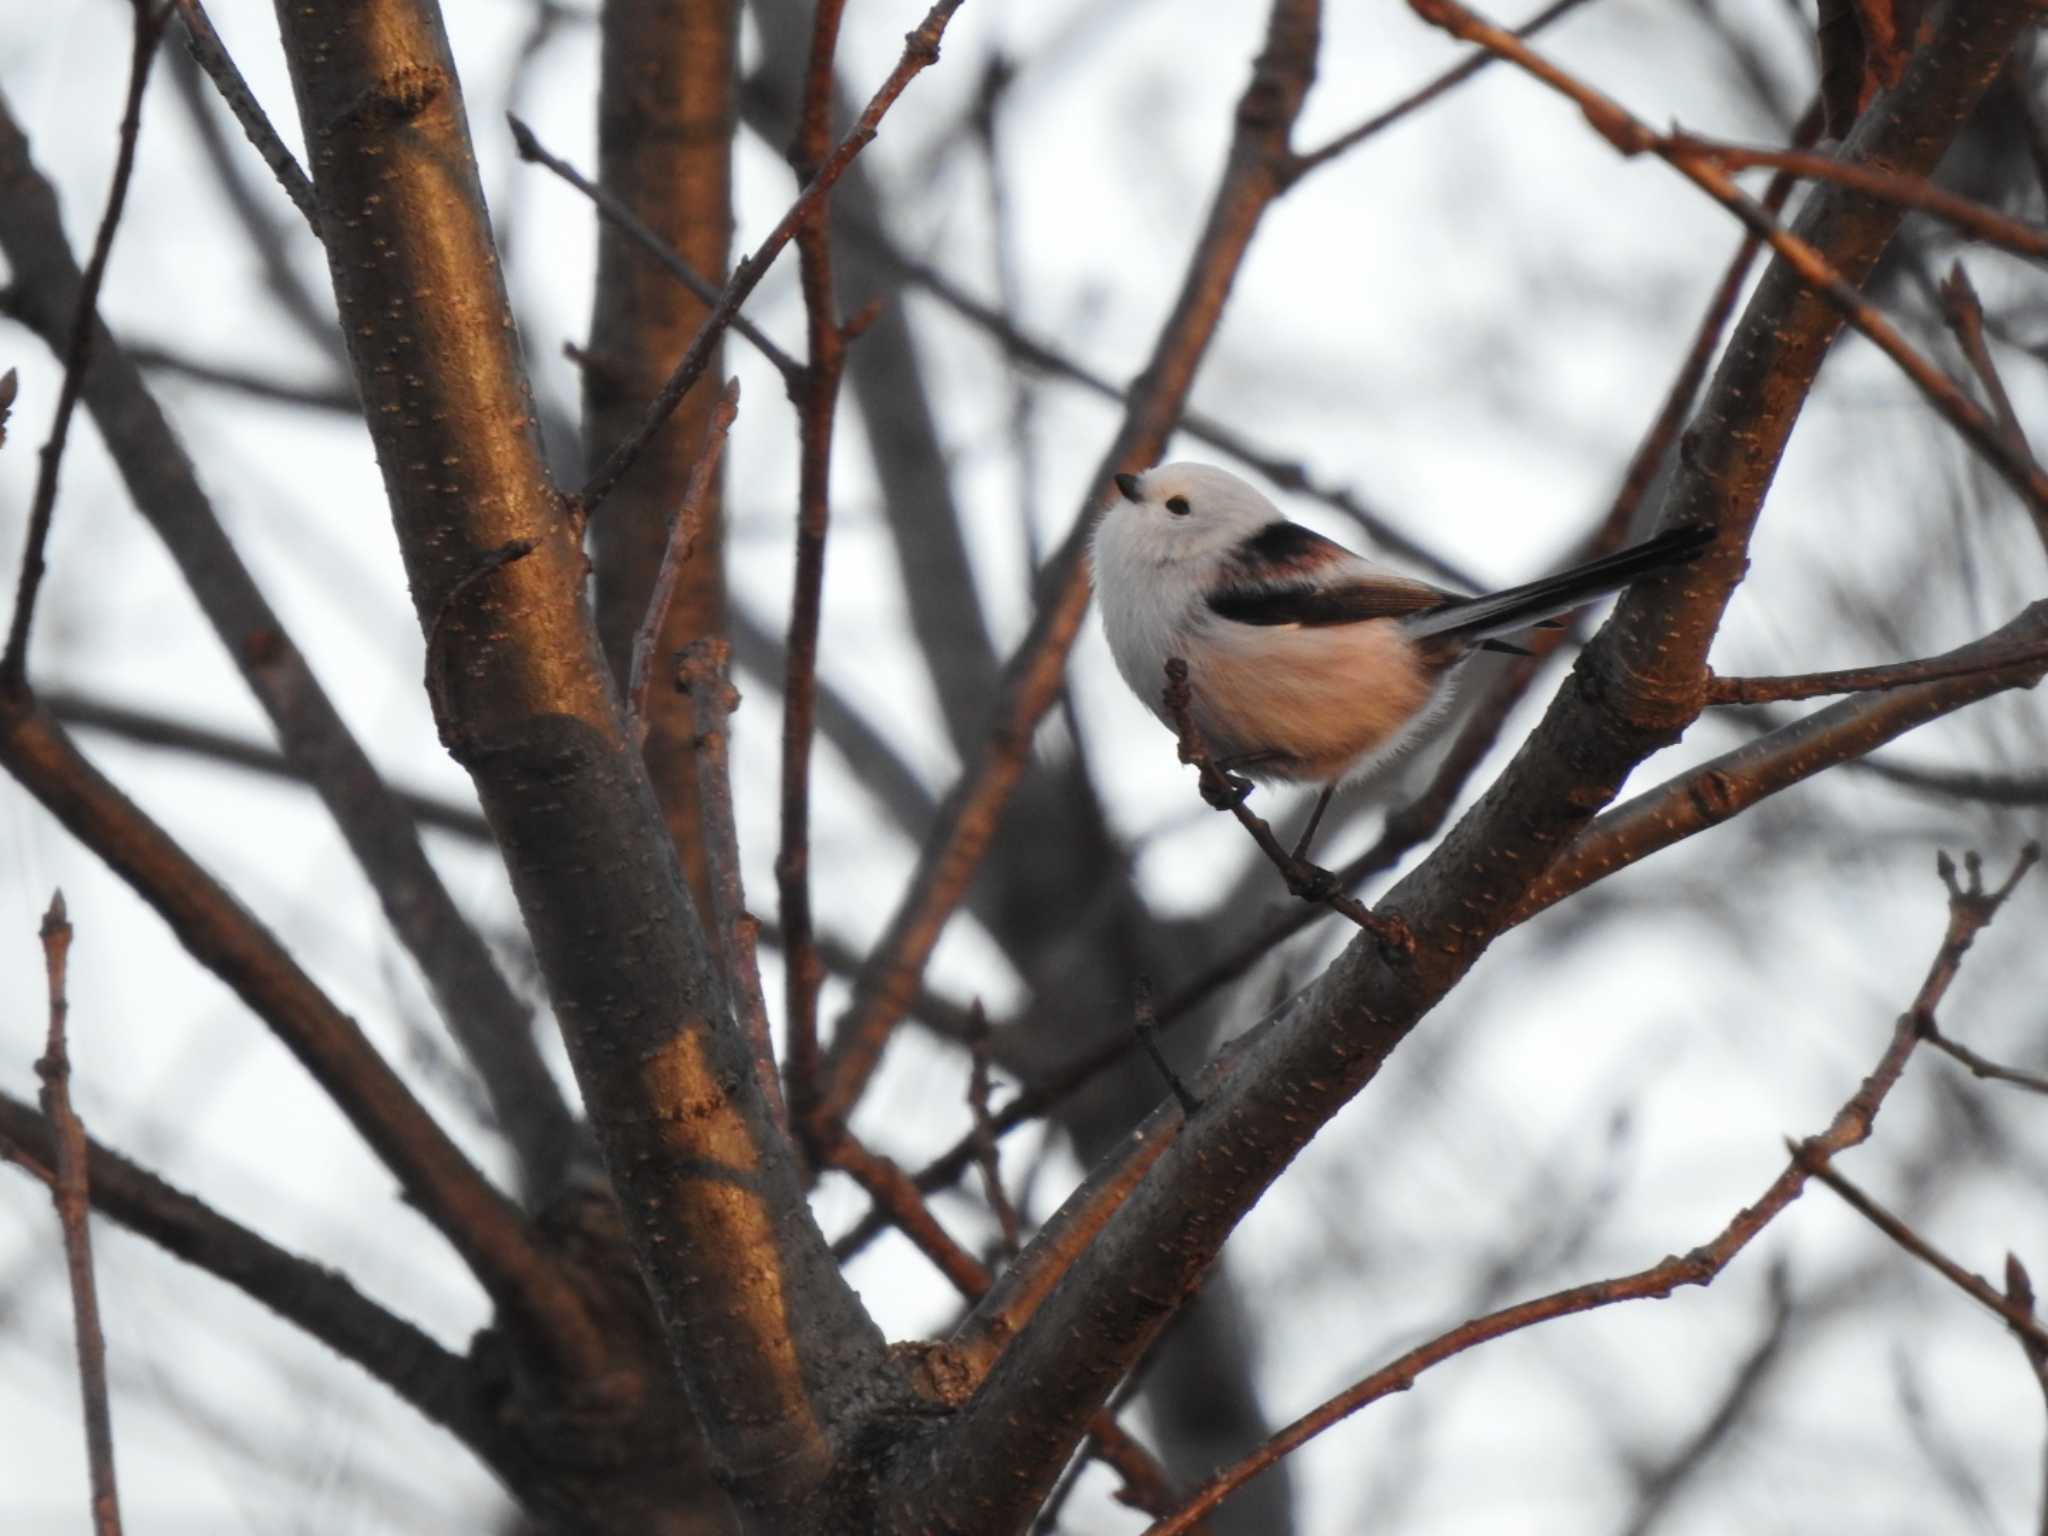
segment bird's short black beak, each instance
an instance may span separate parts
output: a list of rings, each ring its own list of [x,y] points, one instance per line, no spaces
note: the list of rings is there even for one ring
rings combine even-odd
[[[1139,476],[1126,472],[1113,476],[1113,482],[1120,493],[1125,499],[1134,503],[1143,500]]]

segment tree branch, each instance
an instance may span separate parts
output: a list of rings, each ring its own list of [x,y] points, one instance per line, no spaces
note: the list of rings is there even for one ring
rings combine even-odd
[[[39,1098],[54,1152],[49,1186],[60,1224],[75,1318],[76,1347],[91,1484],[91,1515],[96,1536],[119,1536],[121,1529],[109,1400],[106,1345],[101,1323],[91,1248],[88,1143],[85,1129],[71,1102],[69,1087],[71,1071],[66,1039],[68,1011],[67,960],[73,933],[60,891],[54,895],[40,928],[48,988],[47,1050],[35,1067],[43,1085]],[[0,1147],[13,1139],[0,1132]]]
[[[45,551],[53,515],[59,471],[67,443],[70,424],[81,396],[98,326],[97,304],[134,167],[139,137],[141,106],[162,30],[162,18],[152,11],[152,0],[132,0],[133,19],[130,70],[111,186],[87,264],[70,297],[66,339],[61,350],[63,377],[49,438],[41,450],[39,470],[29,510],[26,539],[13,612],[4,650],[0,652],[0,689],[17,691],[24,685],[30,627],[46,566]],[[19,288],[23,279],[17,269],[14,285]]]

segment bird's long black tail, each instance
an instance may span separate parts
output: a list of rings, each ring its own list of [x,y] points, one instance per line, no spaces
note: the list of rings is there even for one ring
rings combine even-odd
[[[1454,600],[1401,619],[1402,628],[1413,638],[1471,646],[1493,636],[1515,632],[1571,611],[1598,597],[1622,589],[1643,576],[1692,560],[1714,540],[1714,530],[1703,526],[1689,526],[1665,531],[1639,544],[1537,581],[1491,594]]]

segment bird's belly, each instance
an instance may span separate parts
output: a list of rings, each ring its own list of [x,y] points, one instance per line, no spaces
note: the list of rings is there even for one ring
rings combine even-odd
[[[1391,620],[1319,628],[1259,627],[1224,622],[1207,627],[1189,659],[1196,721],[1215,758],[1240,760],[1252,776],[1325,783],[1341,781],[1401,746],[1412,729],[1428,720],[1443,691],[1444,672],[1423,662],[1413,644]]]

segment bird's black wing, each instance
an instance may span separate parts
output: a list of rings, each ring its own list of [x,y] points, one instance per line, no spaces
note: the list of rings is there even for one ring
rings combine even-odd
[[[1344,547],[1301,525],[1278,519],[1241,541],[1224,565],[1218,587],[1207,596],[1207,607],[1221,618],[1256,626],[1331,626],[1421,613],[1457,599],[1422,582],[1376,573],[1372,579],[1345,580],[1346,569],[1358,565],[1358,558]]]

